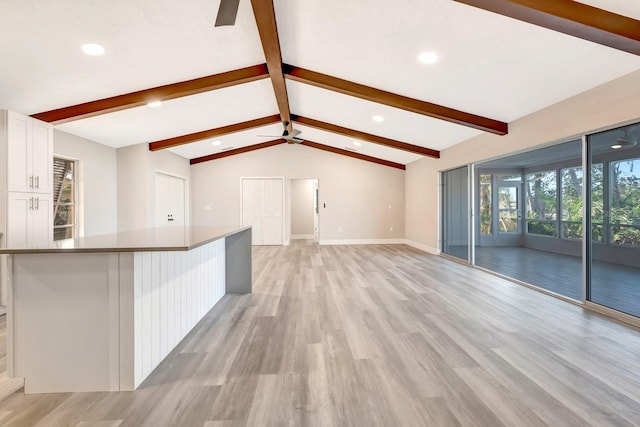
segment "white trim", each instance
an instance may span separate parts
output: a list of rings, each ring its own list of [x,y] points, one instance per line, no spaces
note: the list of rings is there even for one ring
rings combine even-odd
[[[391,239],[334,239],[321,239],[319,242],[320,245],[358,245],[381,244],[405,244],[405,239],[399,238],[395,238]]]
[[[406,239],[405,240],[405,244],[412,247],[423,251],[434,255],[440,255],[440,251],[437,248],[431,247],[427,245]]]
[[[314,234],[292,234],[290,237],[291,240],[297,240],[295,239],[302,240],[312,240],[315,238]]]

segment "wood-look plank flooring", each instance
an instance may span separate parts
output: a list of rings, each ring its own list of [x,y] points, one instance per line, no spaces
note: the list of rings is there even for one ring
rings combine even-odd
[[[578,256],[573,256],[554,253],[523,247],[486,247],[476,247],[475,261],[476,265],[515,279],[528,283],[577,300],[582,300],[582,258]],[[594,260],[591,271],[592,282],[591,293],[591,301],[610,308],[635,316],[640,316],[640,249],[639,252],[638,266],[634,267]]]
[[[254,247],[254,294],[226,296],[135,392],[26,395],[15,393],[0,404],[0,426],[204,426],[208,427],[261,426],[640,426],[640,331],[562,301],[471,268],[403,246],[321,246],[298,242],[289,247]]]

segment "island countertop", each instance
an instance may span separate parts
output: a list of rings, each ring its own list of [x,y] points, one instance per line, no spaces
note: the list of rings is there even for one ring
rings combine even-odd
[[[71,253],[112,252],[177,251],[187,251],[219,239],[232,235],[251,228],[238,226],[189,226],[185,227],[164,227],[127,231],[69,239],[54,242],[50,245],[41,247],[0,248],[0,254],[20,254]]]

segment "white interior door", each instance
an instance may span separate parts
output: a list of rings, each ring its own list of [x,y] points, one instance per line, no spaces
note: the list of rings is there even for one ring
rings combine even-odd
[[[282,245],[284,241],[284,178],[242,178],[242,226],[252,226],[252,244],[257,245]]]
[[[185,180],[177,177],[170,177],[170,205],[173,222],[172,223],[173,226],[184,226],[186,222],[185,221]]]
[[[263,205],[263,245],[283,245],[283,240],[284,223],[283,200],[284,190],[283,185],[283,181],[278,179],[264,180]]]
[[[173,226],[184,226],[186,223],[185,219],[186,215],[185,202],[185,180],[182,178],[168,175],[163,173],[157,172],[155,176],[155,223],[156,227]]]

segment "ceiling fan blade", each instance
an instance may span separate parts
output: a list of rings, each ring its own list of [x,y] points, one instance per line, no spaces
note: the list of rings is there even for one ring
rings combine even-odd
[[[221,0],[217,16],[215,23],[215,27],[224,26],[231,26],[235,24],[239,4],[239,0]]]
[[[291,138],[293,138],[300,134],[302,132],[299,130],[296,129],[292,130],[292,131],[289,136]]]
[[[256,135],[257,137],[261,137],[278,138],[282,138],[282,136],[280,135]]]

